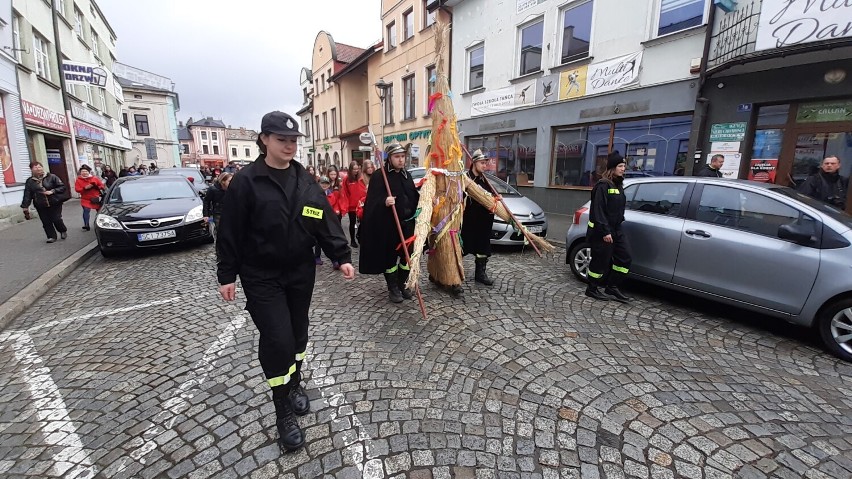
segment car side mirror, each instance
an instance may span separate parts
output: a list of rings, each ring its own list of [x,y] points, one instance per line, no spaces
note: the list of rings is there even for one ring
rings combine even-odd
[[[811,243],[813,239],[812,231],[808,231],[805,226],[794,223],[780,225],[778,229],[778,237],[785,240],[789,240],[801,245],[807,245]]]

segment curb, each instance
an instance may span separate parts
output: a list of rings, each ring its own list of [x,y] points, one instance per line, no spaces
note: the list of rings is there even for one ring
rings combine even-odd
[[[42,295],[73,271],[96,252],[98,248],[97,241],[93,241],[36,279],[1,305],[0,306],[0,332]]]

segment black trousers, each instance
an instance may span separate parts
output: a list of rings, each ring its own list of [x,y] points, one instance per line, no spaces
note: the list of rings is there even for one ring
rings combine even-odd
[[[613,243],[605,243],[602,237],[590,238],[592,259],[589,266],[588,275],[591,284],[598,286],[618,286],[626,279],[631,263],[632,257],[630,247],[623,232],[619,230],[612,233]]]
[[[259,348],[259,360],[270,387],[282,386],[289,383],[294,374],[300,372],[302,363],[305,358],[308,339],[309,311],[314,285],[316,268],[313,262],[303,263],[283,270],[276,276],[265,275],[241,274],[242,286],[247,298],[246,308],[260,333]]]
[[[35,206],[42,224],[45,233],[48,238],[57,239],[57,232],[62,233],[67,232],[67,228],[62,218],[62,209],[63,205],[61,203],[56,205],[46,207],[40,206]]]
[[[350,243],[356,243],[356,234],[357,216],[355,211],[348,212],[349,224]]]

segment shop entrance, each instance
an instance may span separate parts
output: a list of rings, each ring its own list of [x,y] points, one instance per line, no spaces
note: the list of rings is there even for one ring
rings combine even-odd
[[[66,160],[64,155],[63,140],[59,139],[55,139],[45,135],[44,140],[47,157],[47,162],[46,169],[51,173],[59,177],[65,185],[70,185],[68,174],[68,168],[66,164]]]

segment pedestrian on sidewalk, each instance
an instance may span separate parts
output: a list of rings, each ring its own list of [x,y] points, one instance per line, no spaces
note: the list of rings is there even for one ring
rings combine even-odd
[[[205,222],[213,224],[213,230],[214,238],[218,237],[218,232],[220,225],[220,219],[223,205],[226,197],[226,193],[233,176],[235,176],[231,173],[224,173],[213,181],[213,185],[209,188],[203,199],[203,215]]]
[[[492,253],[490,239],[495,214],[493,209],[490,210],[468,196],[465,201],[461,235],[464,254],[473,254],[475,258],[475,281],[487,286],[493,285],[494,281],[487,275],[486,266]],[[465,174],[487,192],[491,193],[491,187],[484,175],[489,159],[479,149],[472,154],[470,169]]]
[[[625,303],[631,300],[619,290],[619,285],[626,279],[631,263],[631,253],[630,246],[622,230],[626,201],[623,185],[626,161],[617,150],[608,155],[606,170],[593,188],[589,214],[588,233],[592,257],[588,272],[588,285],[585,294],[592,298],[605,301],[612,299]],[[600,293],[599,287],[605,287],[604,292]]]
[[[107,188],[111,187],[113,183],[117,180],[118,176],[115,172],[109,165],[105,165],[103,170],[102,177],[105,182]]]
[[[409,277],[410,267],[406,261],[403,248],[411,248],[411,243],[401,244],[398,232],[391,208],[395,208],[406,240],[413,238],[415,223],[415,213],[419,199],[419,194],[415,187],[412,177],[405,169],[406,151],[399,143],[393,143],[386,148],[386,161],[384,166],[390,191],[390,197],[384,183],[383,174],[377,173],[372,176],[365,201],[363,219],[361,226],[361,236],[359,270],[363,274],[384,274],[387,285],[389,300],[394,303],[400,303],[405,299],[413,298],[412,292],[404,286]]]
[[[75,191],[81,195],[80,203],[83,211],[82,217],[83,219],[83,225],[82,229],[85,231],[90,231],[90,214],[91,210],[99,211],[101,205],[100,198],[105,187],[103,182],[96,176],[92,175],[91,168],[87,165],[82,165],[78,171],[78,176],[75,182]]]
[[[306,437],[295,418],[310,412],[310,402],[301,383],[301,372],[308,340],[309,311],[317,268],[310,261],[313,246],[318,242],[327,256],[338,263],[344,279],[354,279],[355,272],[351,262],[351,251],[340,223],[318,184],[298,161],[292,161],[298,148],[298,123],[291,115],[278,111],[265,114],[261,123],[261,133],[257,141],[261,154],[255,161],[233,177],[228,188],[228,198],[223,207],[217,245],[219,293],[226,302],[235,300],[236,279],[239,274],[246,297],[246,308],[260,333],[259,350],[260,363],[272,391],[280,447],[289,452],[304,447]]]
[[[21,208],[27,211],[31,203],[35,206],[47,237],[47,243],[54,243],[57,239],[57,231],[63,240],[67,238],[67,229],[62,218],[62,203],[70,197],[66,186],[59,177],[46,171],[40,162],[35,161],[30,163],[31,177],[26,180]]]
[[[359,202],[363,201],[366,197],[367,185],[361,180],[361,168],[357,161],[352,161],[349,166],[347,178],[342,182],[341,191],[341,213],[347,213],[349,220],[350,245],[353,249],[358,247],[356,235],[358,220],[356,212]]]

